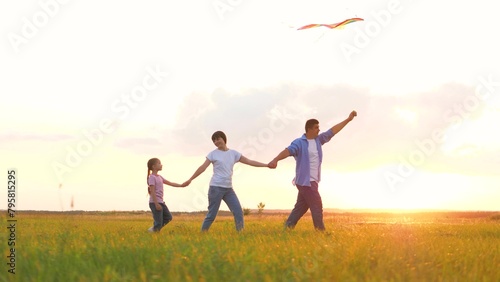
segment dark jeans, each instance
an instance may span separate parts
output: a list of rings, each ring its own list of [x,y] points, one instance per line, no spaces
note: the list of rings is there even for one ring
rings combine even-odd
[[[325,230],[323,219],[323,215],[322,200],[318,190],[318,183],[311,180],[311,186],[304,186],[296,185],[298,190],[298,194],[295,206],[294,207],[285,224],[286,227],[293,229],[302,216],[309,210],[310,208],[314,226],[318,230]]]
[[[155,232],[159,232],[163,227],[171,221],[173,217],[165,203],[158,203],[162,206],[162,210],[156,210],[155,204],[153,203],[149,203],[150,208],[152,212],[154,223],[153,229]]]

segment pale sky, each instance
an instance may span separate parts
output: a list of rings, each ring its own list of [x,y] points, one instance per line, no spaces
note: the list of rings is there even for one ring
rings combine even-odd
[[[267,163],[304,132],[305,120],[317,117],[323,131],[346,118],[353,109],[359,115],[323,148],[322,180],[319,186],[325,208],[353,209],[376,208],[471,210],[498,210],[500,199],[500,64],[496,1],[387,1],[265,1],[221,0],[211,1],[111,1],[0,1],[0,92],[2,96],[0,107],[0,165],[7,188],[7,170],[17,169],[17,208],[21,210],[149,210],[146,188],[147,159],[159,157],[163,164],[162,176],[171,181],[181,183],[188,179],[214,147],[209,136],[219,129],[227,134],[229,147],[252,159]],[[267,209],[291,209],[296,201],[296,188],[291,184],[296,162],[290,157],[280,162],[275,170],[236,164],[232,182],[243,207],[256,208],[259,202],[265,203]],[[186,188],[165,187],[165,201],[171,211],[206,211],[208,184],[213,171],[210,167]],[[337,23],[353,16],[365,19],[338,29],[317,28],[297,31],[298,27],[312,23]],[[0,194],[1,205],[7,207],[7,192]]]

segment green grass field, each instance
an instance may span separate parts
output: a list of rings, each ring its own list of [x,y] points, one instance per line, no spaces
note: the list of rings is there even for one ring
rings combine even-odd
[[[295,230],[284,231],[282,227],[287,214],[252,214],[245,217],[245,231],[237,233],[231,216],[219,215],[208,233],[199,232],[204,214],[174,214],[174,220],[158,234],[150,234],[146,230],[153,223],[149,212],[123,213],[58,213],[18,212],[15,234],[16,244],[15,274],[8,273],[8,234],[2,232],[3,262],[1,281],[371,281],[500,281],[500,213],[474,212],[432,213],[325,213],[326,233],[314,231],[309,213],[300,221]],[[7,228],[7,219],[4,211],[2,221]]]

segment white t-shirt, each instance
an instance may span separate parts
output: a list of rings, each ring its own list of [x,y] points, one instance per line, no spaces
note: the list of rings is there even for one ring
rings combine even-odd
[[[213,166],[213,175],[210,182],[210,186],[217,186],[227,188],[232,188],[232,177],[234,164],[239,161],[241,157],[241,153],[231,149],[224,151],[217,149],[207,154],[207,159],[212,162]]]
[[[308,139],[309,144],[308,145],[308,152],[310,164],[310,181],[314,181],[318,182],[319,180],[319,155],[316,142],[315,139]]]

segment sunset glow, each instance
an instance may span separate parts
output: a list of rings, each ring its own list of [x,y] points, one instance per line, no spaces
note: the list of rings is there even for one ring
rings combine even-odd
[[[345,119],[353,109],[359,115],[324,147],[323,176],[320,188],[325,208],[348,209],[405,209],[498,210],[500,197],[500,134],[498,128],[500,117],[500,45],[496,34],[500,21],[494,0],[482,0],[473,2],[388,0],[364,1],[279,1],[152,1],[144,2],[100,1],[53,1],[58,5],[49,7],[34,1],[4,1],[0,6],[0,20],[4,40],[0,44],[0,91],[2,95],[0,134],[0,168],[18,170],[18,210],[148,210],[146,188],[146,161],[157,156],[163,163],[161,174],[168,180],[181,183],[188,179],[214,147],[209,136],[220,129],[228,136],[228,147],[240,151],[248,158],[267,163],[304,132],[305,120],[317,117],[322,131]],[[297,189],[291,184],[295,168],[293,157],[280,162],[275,170],[237,165],[233,179],[242,206],[255,209],[261,201],[270,209],[292,209]],[[212,171],[211,167],[186,188],[165,187],[165,200],[172,211],[206,211],[208,184]],[[365,19],[338,30],[316,28],[298,31],[294,27],[314,22],[339,22],[352,16]],[[0,193],[0,200],[5,206],[7,193]]]

